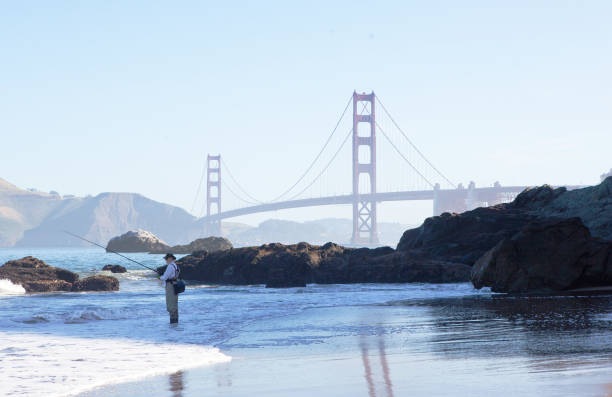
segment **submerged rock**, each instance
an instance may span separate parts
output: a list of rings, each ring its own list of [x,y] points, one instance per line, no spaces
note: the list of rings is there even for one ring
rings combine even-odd
[[[489,287],[495,292],[545,292],[566,290],[576,288],[599,286],[612,286],[612,243],[593,238],[588,229],[578,217],[568,219],[550,219],[540,220],[529,224],[511,238],[504,239],[480,258],[474,266],[472,273],[472,282],[476,288]]]
[[[442,261],[422,260],[404,255],[388,247],[372,249],[364,248],[356,249],[343,247],[333,243],[317,246],[304,243],[289,245],[276,243],[253,247],[246,247],[210,253],[202,251],[182,258],[177,262],[181,270],[181,276],[185,279],[209,283],[246,285],[251,284],[263,284],[271,288],[304,286],[309,283],[329,284],[334,283],[375,283],[435,282],[436,283],[469,281],[471,267],[467,265]]]
[[[170,247],[166,243],[150,232],[138,229],[138,230],[129,231],[123,235],[112,238],[108,243],[106,249],[108,253],[110,251],[131,253],[138,252],[167,251]]]
[[[72,284],[72,291],[119,291],[119,281],[114,277],[99,275],[95,275],[97,276],[92,276],[79,280]]]
[[[172,252],[174,254],[190,254],[197,251],[203,251],[212,252],[230,249],[234,247],[228,239],[221,237],[209,237],[205,238],[197,239],[186,245],[178,245],[150,251],[151,254],[159,254],[168,252]]]
[[[73,284],[63,280],[39,280],[35,281],[24,282],[22,285],[26,292],[42,292],[71,291]]]
[[[109,271],[113,273],[126,273],[127,271],[128,270],[124,267],[120,265],[112,265],[108,264],[110,265],[106,265],[101,269],[104,271]]]
[[[113,291],[118,289],[119,284],[118,280],[112,277],[106,278],[114,280],[114,282],[109,281],[105,286],[106,289],[100,289],[100,284],[85,281],[92,277],[79,281],[79,275],[65,269],[50,266],[41,260],[30,256],[17,260],[9,261],[0,267],[0,279],[8,279],[14,284],[19,284],[28,292],[43,292],[66,291],[74,290],[74,285],[80,285],[79,290],[88,291],[92,290],[99,291]],[[105,277],[107,276],[94,276],[97,277]]]

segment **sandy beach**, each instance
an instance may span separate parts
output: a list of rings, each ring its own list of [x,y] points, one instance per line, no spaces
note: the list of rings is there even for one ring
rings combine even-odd
[[[226,343],[227,348],[221,350],[232,356],[231,362],[143,379],[138,381],[98,389],[79,395],[83,397],[104,396],[305,396],[492,396],[610,396],[610,359],[607,332],[585,332],[586,317],[551,318],[543,330],[525,318],[517,321],[493,315],[508,308],[508,302],[503,299],[493,304],[489,298],[453,298],[432,302],[396,302],[391,304],[338,308],[318,308],[252,325],[239,336]],[[482,316],[472,311],[485,306],[498,309]],[[549,307],[550,301],[543,299],[532,303],[535,309]],[[597,307],[611,298],[584,298]],[[558,302],[563,308],[568,302]],[[528,313],[513,313],[522,317]]]

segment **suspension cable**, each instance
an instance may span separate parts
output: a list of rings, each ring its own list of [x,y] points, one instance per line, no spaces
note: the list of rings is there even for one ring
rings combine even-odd
[[[344,139],[342,143],[330,160],[320,173],[311,181],[311,183],[298,193],[288,199],[292,200],[300,195],[314,184],[329,167],[335,159],[345,144],[349,137],[353,131],[353,126],[351,126],[346,137]],[[364,103],[362,107],[361,112],[367,109],[367,103]]]
[[[255,204],[260,204],[264,202],[262,201],[257,199],[250,195],[238,182],[223,159],[222,158],[221,162],[228,174],[232,180],[241,191],[249,198],[255,202]],[[240,199],[243,201],[248,202],[248,201]]]
[[[319,174],[313,179],[309,185],[308,185],[302,190],[300,192],[289,198],[289,200],[293,200],[294,199],[300,195],[314,184],[323,173],[328,169],[346,143],[352,132],[352,126],[351,128],[348,132],[341,145],[327,164]]]
[[[271,200],[272,202],[277,201],[293,190],[304,178],[312,168],[318,160],[330,142],[336,131],[339,125],[347,111],[352,100],[352,94],[334,128],[321,149],[317,155],[308,167],[304,172],[292,186],[281,194]]]
[[[392,122],[395,126],[409,143],[422,158],[443,178],[452,186],[455,187],[457,186],[452,182],[433,165],[416,146],[408,137],[404,132],[399,126],[383,104],[376,95],[376,99]]]
[[[260,204],[261,203],[253,202],[246,200],[237,194],[228,184],[223,181],[222,180],[222,185],[229,190],[229,191],[234,197],[243,202],[247,204],[254,205]]]
[[[434,184],[431,183],[424,175],[420,173],[417,169],[403,154],[391,140],[377,122],[376,121],[376,125],[379,130],[396,151],[407,163],[411,168],[433,188],[434,188]]]
[[[193,213],[197,200],[198,197],[200,193],[202,184],[203,181],[206,168],[206,161],[205,159],[204,165],[202,171],[201,177],[199,183],[190,212]]]

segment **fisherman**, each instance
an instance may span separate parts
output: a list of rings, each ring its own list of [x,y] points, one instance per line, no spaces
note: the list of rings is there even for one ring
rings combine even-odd
[[[162,282],[162,284],[165,288],[166,306],[170,316],[170,324],[178,323],[178,296],[175,292],[174,286],[179,276],[180,270],[175,262],[176,258],[172,253],[168,253],[164,256],[167,266],[165,272],[159,277]]]

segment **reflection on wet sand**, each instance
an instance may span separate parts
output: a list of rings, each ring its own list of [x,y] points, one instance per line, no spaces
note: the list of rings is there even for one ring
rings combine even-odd
[[[379,349],[379,353],[381,364],[383,371],[383,375],[385,383],[387,394],[389,397],[393,397],[392,382],[391,384],[390,373],[386,355],[384,339],[382,336],[379,336],[378,345]]]
[[[173,397],[182,397],[184,393],[182,393],[185,388],[183,378],[183,371],[179,371],[174,373],[169,376],[169,391],[171,391]]]
[[[232,387],[232,382],[231,363],[224,363],[226,364],[215,365],[214,369],[217,387],[221,388],[224,387]]]
[[[367,345],[364,342],[364,338],[362,337],[360,344],[361,351],[362,355],[362,359],[365,372],[364,376],[368,387],[368,394],[370,397],[374,397],[376,396],[374,384],[373,382],[371,369],[369,361]]]
[[[378,353],[382,371],[383,380],[384,380],[386,396],[389,397],[393,397],[393,388],[391,380],[389,367],[386,356],[384,336],[381,332],[376,335],[377,341]],[[361,355],[364,368],[364,375],[367,384],[369,397],[376,397],[376,389],[373,378],[371,365],[370,364],[368,346],[366,336],[361,334],[359,345],[361,350]]]
[[[604,386],[605,392],[604,397],[612,397],[612,384],[608,384]]]
[[[433,328],[428,345],[433,353],[456,359],[492,357],[496,356],[511,357],[526,357],[530,372],[552,372],[611,366],[612,347],[610,343],[612,317],[609,313],[612,306],[612,296],[558,297],[531,296],[492,296],[436,299],[417,301],[394,302],[389,304],[427,307]]]

